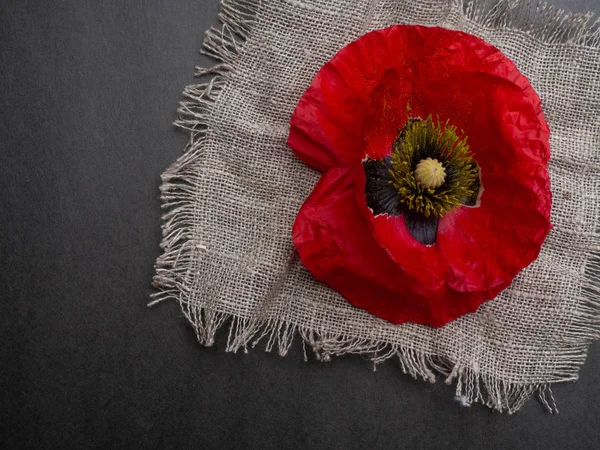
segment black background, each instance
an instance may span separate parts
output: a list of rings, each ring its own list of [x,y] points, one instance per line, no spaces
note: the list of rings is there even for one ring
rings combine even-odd
[[[339,358],[330,363],[303,362],[298,344],[285,359],[256,349],[247,355],[224,353],[224,335],[214,348],[201,348],[176,303],[168,302],[148,310],[153,264],[160,251],[159,174],[180,155],[188,136],[171,126],[183,86],[193,83],[193,65],[209,63],[198,54],[205,28],[217,23],[218,1],[39,1],[0,1],[0,77],[2,113],[0,119],[1,214],[0,329],[2,333],[0,397],[1,403],[0,439],[8,448],[156,448],[600,448],[600,346],[593,344],[579,381],[554,387],[560,415],[548,415],[534,399],[514,416],[497,414],[478,404],[466,409],[453,402],[453,388],[416,381],[403,374],[393,360],[373,371],[369,362],[357,357]],[[600,9],[596,0],[563,1],[562,5],[575,10]]]

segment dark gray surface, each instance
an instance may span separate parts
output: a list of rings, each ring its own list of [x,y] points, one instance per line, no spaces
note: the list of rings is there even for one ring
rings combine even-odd
[[[1,220],[0,250],[2,255],[0,328],[2,335],[0,378],[1,406],[0,437],[8,447],[55,448],[161,447],[244,448],[600,448],[600,346],[593,345],[579,381],[554,388],[561,414],[551,417],[533,400],[514,416],[498,415],[481,406],[462,408],[452,401],[452,388],[415,381],[402,374],[396,362],[388,362],[372,373],[370,364],[358,357],[339,358],[328,364],[303,361],[297,345],[285,359],[255,350],[246,355],[224,353],[223,335],[214,349],[200,347],[176,304],[168,303],[147,310],[154,259],[158,256],[160,236],[159,175],[181,153],[187,136],[171,127],[182,88],[193,81],[193,65],[204,61],[198,54],[205,28],[216,22],[217,1],[86,1],[42,2],[6,0],[0,3],[0,77],[2,113],[0,118]],[[575,11],[598,7],[595,0],[569,2]]]

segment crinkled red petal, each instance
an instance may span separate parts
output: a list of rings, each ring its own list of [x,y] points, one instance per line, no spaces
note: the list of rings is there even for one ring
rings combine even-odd
[[[495,296],[504,286],[482,292],[471,292],[465,293],[454,291],[444,284],[434,285],[419,282],[408,275],[374,239],[369,229],[370,225],[356,200],[357,192],[361,187],[362,166],[352,168],[348,167],[331,169],[322,176],[300,211],[293,227],[293,239],[303,263],[317,278],[329,284],[356,306],[367,309],[374,314],[395,323],[410,322],[441,326],[467,312],[474,312],[485,299]]]

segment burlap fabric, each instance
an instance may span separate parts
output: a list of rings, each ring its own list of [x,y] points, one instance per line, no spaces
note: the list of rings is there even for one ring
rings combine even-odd
[[[284,356],[295,338],[325,362],[333,355],[356,353],[369,355],[375,363],[397,356],[405,372],[431,381],[440,373],[449,382],[456,382],[456,394],[465,405],[479,400],[498,410],[514,412],[535,392],[550,411],[557,410],[549,388],[552,383],[576,379],[590,342],[600,334],[599,232],[600,188],[600,30],[587,16],[568,14],[531,2],[500,1],[495,7],[484,1],[440,0],[224,0],[220,16],[224,27],[207,31],[204,51],[220,60],[213,68],[197,69],[203,83],[186,88],[177,124],[192,132],[185,154],[163,174],[162,196],[165,209],[163,254],[158,260],[154,283],[159,289],[154,303],[170,297],[178,300],[202,344],[211,345],[218,327],[230,326],[227,350],[245,349],[259,341],[269,350],[275,348]],[[320,67],[342,47],[368,31],[400,23],[437,25],[474,34],[500,48],[525,74],[539,94],[552,132],[550,171],[554,201],[551,221],[555,226],[536,261],[516,278],[511,287],[473,313],[438,329],[412,324],[396,326],[354,307],[327,286],[315,280],[295,256],[290,230],[297,212],[320,175],[296,158],[287,146],[288,122],[296,103]]]

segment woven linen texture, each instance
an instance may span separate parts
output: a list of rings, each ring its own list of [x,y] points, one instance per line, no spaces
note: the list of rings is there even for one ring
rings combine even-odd
[[[351,352],[368,355],[377,363],[396,356],[406,373],[432,381],[441,374],[448,383],[456,382],[456,393],[464,404],[479,401],[501,411],[515,412],[535,392],[550,411],[556,410],[549,386],[553,383],[576,379],[590,342],[599,336],[600,310],[598,255],[600,248],[600,35],[589,16],[561,13],[546,5],[501,1],[496,4],[451,0],[301,0],[224,0],[221,12],[222,28],[207,31],[204,50],[219,61],[213,68],[199,69],[200,83],[186,88],[177,124],[192,133],[185,154],[163,174],[162,199],[165,208],[163,254],[157,261],[156,302],[169,298],[177,298],[203,345],[212,345],[216,331],[224,324],[230,327],[227,350],[245,349],[257,342],[284,355],[296,337],[321,360]],[[367,32],[396,24],[437,25],[474,34],[501,49],[530,80],[542,100],[544,112],[551,130],[551,159],[549,165],[553,194],[552,229],[537,260],[519,274],[510,287],[479,309],[439,329],[413,324],[393,325],[349,304],[342,296],[314,278],[296,258],[290,232],[297,212],[321,175],[293,156],[286,144],[289,120],[297,102],[321,66],[345,45]]]

